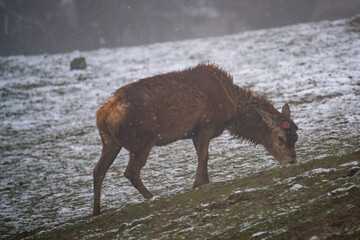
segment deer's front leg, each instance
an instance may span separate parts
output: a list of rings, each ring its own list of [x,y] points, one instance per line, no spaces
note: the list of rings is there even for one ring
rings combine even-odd
[[[194,188],[196,188],[209,183],[208,170],[208,157],[209,159],[208,150],[209,144],[212,136],[213,131],[210,129],[205,129],[199,131],[197,138],[194,138],[193,141],[198,157],[198,163],[195,180],[193,187]]]

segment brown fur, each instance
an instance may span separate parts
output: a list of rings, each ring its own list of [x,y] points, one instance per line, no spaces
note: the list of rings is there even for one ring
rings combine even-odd
[[[177,72],[163,74],[140,80],[122,87],[115,92],[113,97],[102,106],[96,113],[97,123],[103,146],[101,157],[94,170],[94,215],[100,215],[100,197],[101,185],[106,172],[123,146],[130,152],[130,159],[124,174],[146,199],[153,196],[143,184],[140,178],[141,168],[146,164],[146,160],[152,147],[164,145],[182,139],[192,139],[198,155],[198,164],[194,187],[198,187],[209,182],[207,168],[209,143],[211,139],[218,136],[227,128],[232,135],[256,144],[263,144],[269,152],[282,163],[296,162],[296,156],[294,146],[297,139],[295,123],[290,119],[290,110],[287,104],[284,105],[282,113],[278,112],[269,101],[245,88],[241,88],[234,84],[231,76],[223,70],[212,64],[201,64],[196,67]],[[291,127],[287,129],[281,128],[281,123],[285,121],[289,122]]]

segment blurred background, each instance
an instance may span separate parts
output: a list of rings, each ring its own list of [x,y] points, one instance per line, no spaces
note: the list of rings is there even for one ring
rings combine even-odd
[[[31,55],[47,53],[59,53],[77,50],[90,50],[104,47],[109,48],[147,44],[151,43],[232,34],[247,30],[269,28],[299,23],[352,17],[360,12],[360,0],[235,0],[129,0],[0,0],[0,55],[4,56],[15,55]]]

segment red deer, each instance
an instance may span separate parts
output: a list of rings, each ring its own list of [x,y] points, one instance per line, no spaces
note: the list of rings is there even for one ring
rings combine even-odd
[[[119,88],[111,99],[106,102],[96,113],[96,122],[102,142],[102,153],[98,162],[93,171],[94,185],[94,203],[93,216],[100,215],[100,198],[101,186],[106,173],[123,146],[129,153],[129,161],[124,175],[143,196],[148,199],[153,196],[143,184],[140,178],[140,172],[146,163],[149,153],[153,146],[162,146],[181,139],[192,139],[198,159],[194,188],[209,183],[207,166],[208,160],[208,149],[210,140],[220,135],[224,130],[228,130],[231,135],[250,142],[263,145],[281,164],[296,163],[295,143],[297,139],[297,127],[290,117],[290,108],[285,103],[280,114],[271,103],[262,96],[234,84],[231,76],[223,70],[212,64],[200,64],[193,68],[146,78]]]

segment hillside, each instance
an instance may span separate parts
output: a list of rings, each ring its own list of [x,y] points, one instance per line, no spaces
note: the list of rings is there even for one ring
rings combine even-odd
[[[127,205],[121,209],[111,209],[99,217],[88,217],[74,221],[45,233],[36,236],[40,239],[197,239],[325,239],[360,239],[360,168],[359,164],[360,152],[352,154],[339,157],[332,157],[311,161],[295,166],[266,170],[245,177],[223,182],[214,183],[200,189],[187,191],[187,192],[140,203]],[[33,236],[47,228],[40,228],[35,231],[16,236],[17,237]]]
[[[228,36],[134,47],[52,55],[0,57],[0,162],[0,195],[0,239],[30,235],[36,238],[48,234],[77,234],[85,238],[101,235],[133,237],[149,232],[155,237],[187,236],[196,221],[203,219],[203,225],[197,225],[203,234],[210,233],[209,237],[236,236],[244,229],[246,237],[271,236],[277,231],[287,231],[292,227],[296,230],[293,234],[309,231],[309,236],[317,221],[319,229],[328,229],[330,225],[321,225],[324,219],[334,213],[340,220],[330,233],[352,234],[357,232],[360,226],[353,214],[358,214],[359,184],[358,175],[360,131],[360,27],[345,20],[296,25],[282,28],[249,32]],[[102,207],[107,214],[95,219],[89,218],[92,210],[92,170],[99,158],[101,147],[95,123],[95,111],[120,86],[144,77],[193,66],[204,61],[215,63],[227,70],[234,78],[235,83],[266,94],[278,109],[287,101],[300,131],[297,146],[299,165],[282,167],[260,147],[256,147],[234,140],[226,133],[211,142],[209,168],[211,184],[197,191],[191,190],[196,168],[196,156],[191,141],[180,141],[165,147],[154,148],[142,173],[143,183],[158,197],[147,203],[123,176],[127,161],[127,153],[124,149],[106,175],[102,192]],[[71,59],[83,55],[89,64],[86,70],[70,71],[69,66]],[[301,228],[287,225],[287,212],[293,213],[295,223],[302,217]],[[187,203],[189,207],[170,205],[171,212],[166,211],[169,201]],[[325,218],[311,218],[318,211]],[[123,211],[128,211],[123,218],[116,219]],[[253,205],[264,207],[250,212]],[[231,223],[232,219],[239,227],[239,232]],[[329,232],[319,230],[321,238]],[[206,197],[212,189],[220,194],[213,193]],[[162,211],[170,216],[164,219]],[[55,232],[45,233],[55,227]],[[216,216],[224,216],[220,222]],[[207,220],[214,226],[206,226]],[[342,224],[346,216],[350,219]],[[281,230],[278,224],[286,226]],[[231,213],[228,219],[225,212]],[[181,222],[172,224],[177,219]]]

